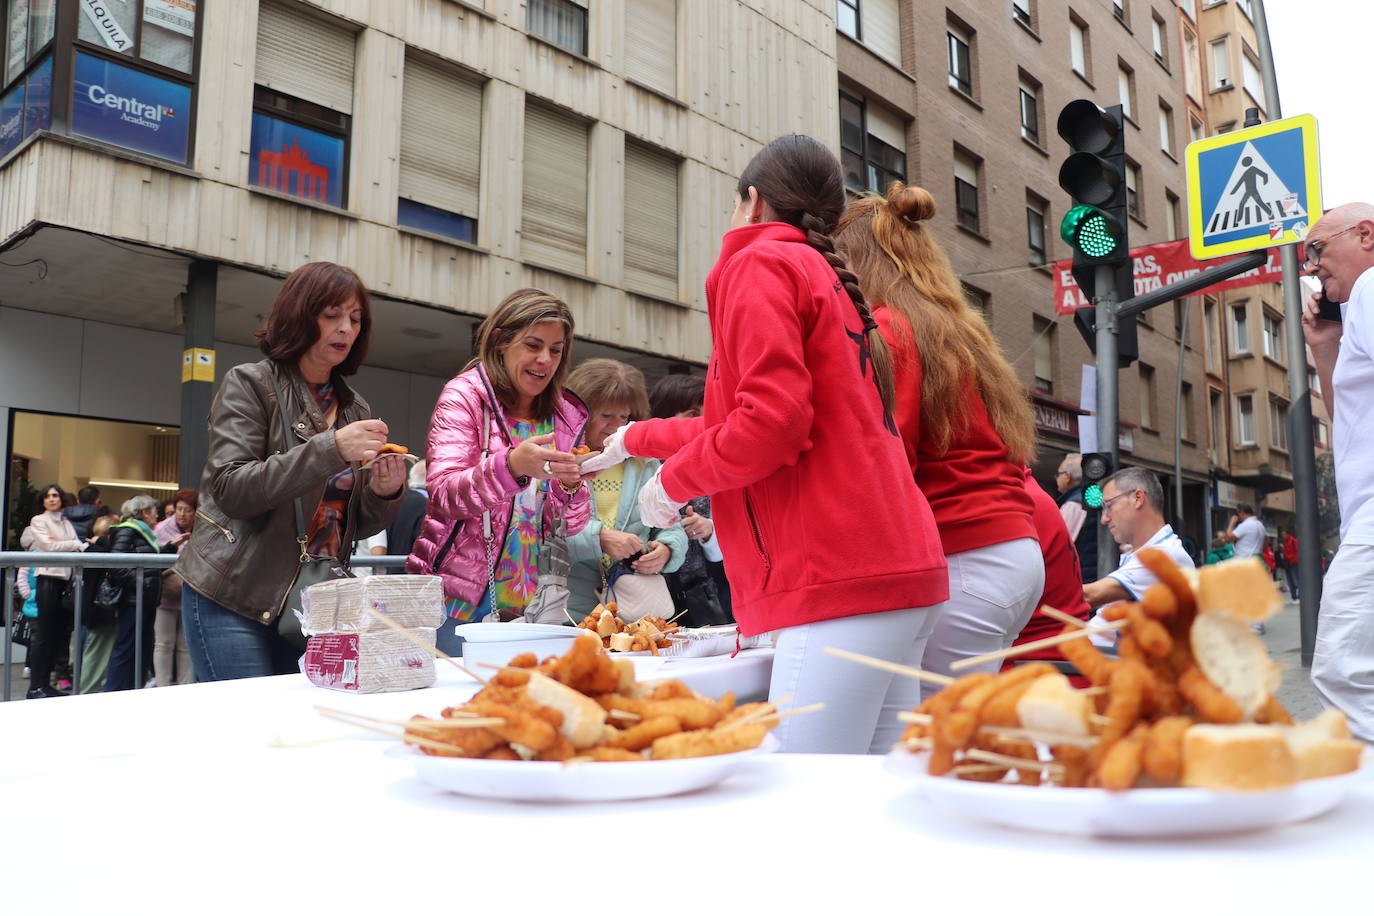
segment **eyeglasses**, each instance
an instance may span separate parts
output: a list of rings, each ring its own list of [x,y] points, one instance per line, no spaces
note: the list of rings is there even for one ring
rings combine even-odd
[[[1320,265],[1323,252],[1331,240],[1358,227],[1358,224],[1336,232],[1317,242],[1307,243],[1305,250],[1306,255],[1303,266],[1308,269],[1313,269]]]
[[[1111,510],[1111,504],[1118,500],[1134,494],[1137,490],[1132,490],[1104,500],[1101,505],[1100,510],[1101,512],[1105,513]]]

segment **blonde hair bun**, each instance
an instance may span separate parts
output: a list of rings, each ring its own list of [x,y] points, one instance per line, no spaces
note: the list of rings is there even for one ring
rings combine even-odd
[[[889,206],[897,217],[913,222],[927,220],[935,216],[936,208],[933,196],[924,188],[904,185],[900,182],[892,182],[887,197]]]

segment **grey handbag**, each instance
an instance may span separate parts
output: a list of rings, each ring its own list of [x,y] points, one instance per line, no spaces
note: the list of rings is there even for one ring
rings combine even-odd
[[[553,531],[540,539],[537,556],[537,589],[524,610],[523,619],[529,623],[560,624],[568,622],[567,609],[570,593],[567,583],[571,563],[566,537],[566,526],[564,516],[560,514],[555,523]]]
[[[346,528],[340,543],[342,558],[315,556],[309,553],[301,499],[297,496],[293,501],[293,511],[299,554],[296,574],[284,597],[276,625],[277,634],[303,653],[306,647],[307,637],[303,632],[298,612],[303,612],[302,594],[310,586],[333,579],[354,577],[347,565],[352,552],[355,518],[352,512],[347,513]],[[277,411],[284,437],[284,447],[289,447],[291,440],[290,425],[282,409],[282,392],[274,376],[272,382],[277,395]]]

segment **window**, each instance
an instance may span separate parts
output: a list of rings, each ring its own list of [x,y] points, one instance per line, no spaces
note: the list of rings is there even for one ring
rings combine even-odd
[[[196,4],[192,2],[169,2],[165,0],[115,0],[105,3],[84,2],[80,4],[82,15],[78,18],[77,39],[113,52],[125,54],[187,74],[191,73],[196,22]],[[55,4],[50,0],[41,0],[30,7],[47,7],[49,18]],[[13,0],[15,8],[24,5],[22,0]]]
[[[1236,0],[1237,7],[1243,12],[1246,17],[1252,19],[1254,18],[1253,13],[1251,0]]]
[[[1154,56],[1157,62],[1167,67],[1168,63],[1167,46],[1167,26],[1158,13],[1152,10],[1152,47]]]
[[[980,217],[978,191],[978,177],[981,165],[979,160],[967,153],[956,149],[954,157],[956,216],[958,225],[975,233],[980,232]]]
[[[1054,338],[1056,327],[1054,322],[1040,316],[1033,316],[1033,333],[1034,387],[1038,392],[1053,393],[1054,361]]]
[[[1178,299],[1173,302],[1174,327],[1176,339],[1182,339],[1186,315],[1186,300]]]
[[[1286,424],[1288,413],[1288,404],[1275,397],[1270,397],[1269,406],[1270,443],[1274,447],[1285,450],[1287,449],[1287,435]]]
[[[559,110],[526,101],[525,122],[521,235],[521,256],[528,261],[578,275],[586,275],[587,251],[587,209],[588,131],[585,122]]]
[[[1210,429],[1209,456],[1216,464],[1219,460],[1223,451],[1222,446],[1226,441],[1225,420],[1223,406],[1223,397],[1220,391],[1209,389]]]
[[[54,55],[42,55],[54,36],[55,0],[0,0],[0,158],[5,157],[33,132],[50,127],[51,119]],[[119,111],[92,104],[91,108],[104,120],[113,121],[120,134]]]
[[[1115,18],[1123,23],[1127,23],[1127,17],[1126,0],[1112,0],[1113,14]]]
[[[1202,122],[1198,119],[1190,115],[1189,136],[1190,142],[1194,142],[1205,137],[1205,128]]]
[[[1180,9],[1193,21],[1197,20],[1195,5],[1195,0],[1180,0],[1179,5]]]
[[[1252,446],[1257,444],[1253,403],[1253,397],[1249,395],[1239,395],[1237,399],[1237,419],[1239,444],[1243,446]]]
[[[1090,70],[1088,28],[1086,24],[1071,13],[1070,18],[1070,40],[1071,66],[1074,71],[1085,78],[1089,78]]]
[[[403,83],[401,129],[398,168],[398,224],[450,237],[475,244],[478,211],[481,135],[482,86],[475,80],[417,58],[406,57]]]
[[[837,0],[836,9],[836,18],[837,28],[842,32],[857,40],[861,40],[859,7],[859,0]]]
[[[626,77],[674,98],[677,94],[677,0],[626,0],[624,21]]]
[[[1236,126],[1236,121],[1232,120],[1218,125],[1216,129],[1216,134],[1222,134],[1230,132],[1234,130]]]
[[[1127,209],[1129,214],[1137,220],[1143,220],[1140,202],[1141,179],[1140,168],[1137,164],[1127,161],[1126,166],[1127,200]]]
[[[1029,264],[1036,266],[1041,266],[1046,264],[1048,260],[1045,225],[1046,225],[1046,205],[1039,199],[1028,195],[1026,210],[1027,222],[1027,234],[1029,254]]]
[[[1314,436],[1314,445],[1320,448],[1329,449],[1331,445],[1329,430],[1325,423],[1319,420],[1314,420],[1313,426]]]
[[[1251,54],[1247,48],[1242,51],[1242,68],[1244,89],[1261,109],[1267,109],[1267,98],[1258,62]]]
[[[1166,224],[1166,234],[1167,240],[1175,240],[1181,237],[1179,229],[1179,215],[1180,201],[1178,197],[1170,191],[1166,191],[1166,206],[1165,210]]]
[[[1142,362],[1138,363],[1140,392],[1140,425],[1144,428],[1153,430],[1157,428],[1158,419],[1155,386],[1155,369]]]
[[[1232,311],[1233,317],[1233,351],[1237,353],[1250,353],[1250,346],[1248,332],[1247,305],[1241,304],[1233,307]]]
[[[988,316],[989,293],[963,283],[965,300],[968,307],[986,320]]]
[[[1134,96],[1134,72],[1123,63],[1119,63],[1118,74],[1118,93],[1123,112],[1126,117],[1134,119],[1135,115]]]
[[[526,0],[526,32],[579,55],[586,56],[588,48],[588,11],[585,3],[574,0]]]
[[[1201,100],[1202,96],[1201,92],[1199,47],[1197,36],[1190,30],[1184,29],[1183,33],[1184,55],[1184,82],[1186,92],[1196,100]]]
[[[1023,76],[1019,85],[1019,94],[1021,129],[1021,136],[1036,145],[1040,145],[1039,106],[1040,86]]]
[[[265,1],[259,9],[249,174],[249,184],[339,207],[346,206],[346,164],[350,137],[356,40],[355,33],[282,4]]]
[[[679,198],[679,162],[676,158],[637,143],[627,142],[625,149],[624,226],[624,261],[625,283],[628,288],[673,301],[680,299],[678,280]]]
[[[0,12],[3,16],[0,33],[0,61],[4,63],[0,73],[0,87],[6,86],[17,79],[53,37],[56,12],[56,0],[0,0]]]
[[[1210,49],[1213,81],[1212,86],[1213,90],[1231,87],[1231,74],[1228,41],[1226,37],[1209,43]]]
[[[1309,389],[1314,396],[1321,394],[1321,388],[1318,373],[1314,370],[1308,369],[1308,381]]]
[[[1032,6],[1032,0],[1012,0],[1012,12],[1013,18],[1024,26],[1033,30],[1035,29]]]
[[[1284,336],[1281,319],[1273,315],[1266,310],[1263,316],[1264,350],[1264,355],[1277,361],[1283,362]]]
[[[841,91],[840,96],[841,134],[841,157],[847,188],[856,194],[865,190],[885,191],[892,181],[906,181],[905,123],[881,106],[867,104],[865,100]]]
[[[1173,114],[1172,108],[1161,100],[1159,104],[1159,117],[1160,147],[1162,151],[1171,156],[1174,154]]]
[[[1185,381],[1181,387],[1180,419],[1181,439],[1191,442],[1196,441],[1193,420],[1193,396],[1192,385]]]
[[[1207,370],[1219,373],[1221,365],[1221,337],[1220,328],[1217,321],[1218,311],[1216,301],[1208,297],[1204,302],[1204,328],[1206,363]]]
[[[971,51],[972,32],[952,22],[947,27],[949,86],[968,96],[973,96],[973,77]]]
[[[898,0],[863,0],[860,10],[862,40],[867,48],[899,67],[901,61],[900,14]]]

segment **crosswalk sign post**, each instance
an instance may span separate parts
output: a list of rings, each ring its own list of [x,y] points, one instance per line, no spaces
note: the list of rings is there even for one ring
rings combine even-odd
[[[1196,141],[1188,145],[1185,156],[1187,178],[1190,249],[1194,259],[1202,260],[1300,242],[1322,213],[1316,119],[1310,115],[1300,115]]]

